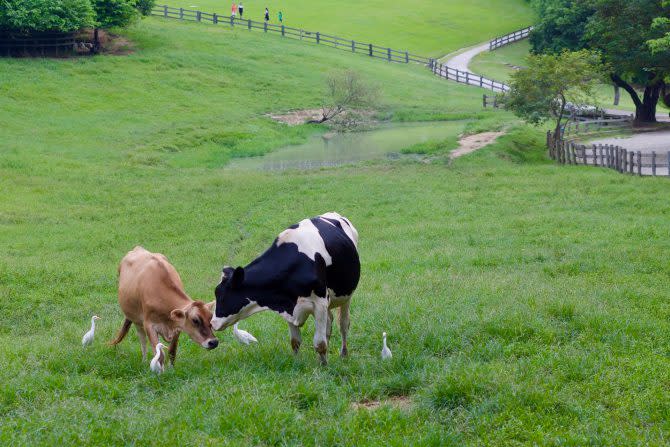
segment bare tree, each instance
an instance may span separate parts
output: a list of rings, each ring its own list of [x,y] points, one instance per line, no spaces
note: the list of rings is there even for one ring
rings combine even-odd
[[[367,84],[363,81],[358,73],[351,70],[344,71],[332,72],[328,75],[326,82],[327,87],[326,93],[322,107],[322,115],[319,119],[307,121],[310,123],[323,123],[332,119],[346,112],[356,108],[372,107],[376,103],[377,97],[377,90],[372,86]]]

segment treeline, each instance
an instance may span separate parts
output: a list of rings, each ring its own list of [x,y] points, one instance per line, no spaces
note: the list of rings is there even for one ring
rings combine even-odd
[[[531,0],[540,19],[530,37],[532,52],[536,54],[558,54],[565,51],[589,50],[599,55],[604,70],[612,82],[629,93],[636,107],[636,122],[654,122],[659,99],[670,108],[670,0]],[[644,91],[641,96],[637,90]]]
[[[148,15],[153,7],[155,0],[0,0],[0,36],[27,36],[48,33],[67,33],[74,32],[84,29],[94,29],[93,51],[98,51],[100,45],[98,35],[98,30],[126,26],[142,15]]]

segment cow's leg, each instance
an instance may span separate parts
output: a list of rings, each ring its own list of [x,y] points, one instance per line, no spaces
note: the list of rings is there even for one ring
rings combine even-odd
[[[146,343],[147,345],[147,340],[146,333],[144,329],[141,325],[137,324],[135,324],[138,336],[140,343],[142,355],[142,362],[146,361],[147,350]]]
[[[326,334],[328,342],[330,342],[330,340],[332,333],[332,328],[334,317],[331,309],[328,309],[328,317],[327,330]]]
[[[322,364],[327,364],[327,350],[328,342],[327,338],[328,316],[328,298],[315,297],[314,306],[315,329],[314,340],[314,347],[319,355]]]
[[[175,362],[178,345],[178,341],[180,333],[181,332],[177,332],[173,337],[170,343],[168,351],[169,353],[170,363],[173,367]]]
[[[159,340],[158,335],[155,329],[149,324],[145,321],[144,325],[144,329],[147,334],[150,344],[152,348],[152,353],[156,353],[156,345],[158,344]]]
[[[340,354],[343,358],[348,355],[347,342],[347,336],[349,328],[350,322],[349,311],[350,301],[347,301],[342,304],[339,309],[339,324],[342,342]]]
[[[291,323],[288,323],[290,334],[290,339],[292,348],[295,354],[297,354],[301,345],[302,341],[300,328]]]

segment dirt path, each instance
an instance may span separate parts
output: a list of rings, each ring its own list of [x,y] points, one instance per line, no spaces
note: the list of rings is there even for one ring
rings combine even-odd
[[[478,150],[494,142],[499,137],[506,133],[502,131],[497,132],[486,132],[462,137],[459,141],[459,147],[451,152],[449,155],[450,160],[452,160]]]

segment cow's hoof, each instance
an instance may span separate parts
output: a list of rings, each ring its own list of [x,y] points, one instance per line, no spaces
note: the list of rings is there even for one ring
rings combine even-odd
[[[320,354],[320,362],[322,366],[327,366],[328,362],[327,361],[327,355],[325,354]]]
[[[300,341],[296,340],[291,340],[291,344],[294,354],[297,354],[299,350],[301,343]]]
[[[344,358],[348,356],[348,351],[346,347],[343,347],[340,352],[340,356],[343,358]]]

